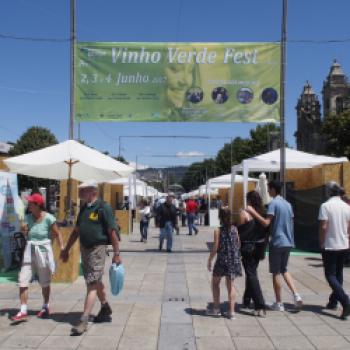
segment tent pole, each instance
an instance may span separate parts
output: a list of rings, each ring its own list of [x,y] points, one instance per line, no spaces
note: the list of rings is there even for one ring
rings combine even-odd
[[[283,4],[282,15],[281,42],[281,66],[280,75],[280,180],[282,184],[282,195],[286,198],[286,184],[285,180],[286,166],[286,161],[285,138],[285,85],[286,51],[287,25],[287,14],[288,0],[282,0]]]
[[[69,139],[74,140],[74,126],[75,104],[75,89],[74,91],[75,83],[75,55],[76,33],[76,14],[75,16],[76,8],[76,0],[70,0],[70,108],[69,131]]]
[[[67,162],[69,168],[68,171],[67,190],[67,201],[66,214],[66,218],[68,225],[71,224],[70,222],[72,211],[72,183],[71,174],[73,162],[70,160],[71,161]]]

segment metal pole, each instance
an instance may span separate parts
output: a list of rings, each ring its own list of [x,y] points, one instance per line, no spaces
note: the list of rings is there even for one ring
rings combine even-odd
[[[287,28],[287,14],[288,0],[283,0],[282,18],[281,39],[281,60],[280,83],[280,180],[282,184],[282,194],[285,198],[286,194],[286,187],[285,178],[286,162],[285,139],[285,82],[286,60],[286,50]]]
[[[75,104],[75,93],[74,89],[75,85],[75,55],[76,33],[76,22],[75,18],[76,4],[76,0],[70,0],[70,110],[69,133],[69,139],[74,140],[74,126]]]
[[[119,143],[119,149],[118,156],[121,157],[121,136],[118,137]]]

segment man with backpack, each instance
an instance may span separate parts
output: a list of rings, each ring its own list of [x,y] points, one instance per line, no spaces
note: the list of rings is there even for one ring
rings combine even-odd
[[[89,317],[94,305],[97,296],[101,303],[101,308],[98,314],[94,319],[94,322],[110,322],[111,318],[112,310],[106,299],[105,287],[102,281],[104,270],[106,255],[106,245],[111,244],[113,248],[113,257],[112,262],[118,265],[121,261],[119,247],[119,232],[112,209],[108,204],[98,199],[98,184],[92,180],[79,185],[79,197],[84,203],[79,212],[76,224],[64,250],[61,252],[61,258],[65,263],[68,259],[70,249],[79,236],[84,278],[86,282],[87,290],[84,306],[84,311],[78,324],[71,329],[72,335],[82,335],[87,329]]]

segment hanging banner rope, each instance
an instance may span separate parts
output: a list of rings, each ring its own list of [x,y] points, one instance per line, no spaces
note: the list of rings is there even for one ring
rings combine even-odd
[[[168,122],[279,122],[280,60],[280,43],[107,43],[98,43],[82,42],[77,44],[76,53],[76,110],[75,121]]]

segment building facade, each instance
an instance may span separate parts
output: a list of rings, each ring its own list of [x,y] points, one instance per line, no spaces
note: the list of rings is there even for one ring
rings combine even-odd
[[[323,115],[321,119],[321,106],[318,97],[313,90],[309,82],[306,83],[296,105],[297,117],[297,131],[295,135],[298,150],[318,154],[324,153],[326,146],[321,134],[322,123],[329,115],[338,114],[350,109],[350,86],[347,77],[344,73],[340,64],[335,60],[326,79],[323,83],[322,95]]]

